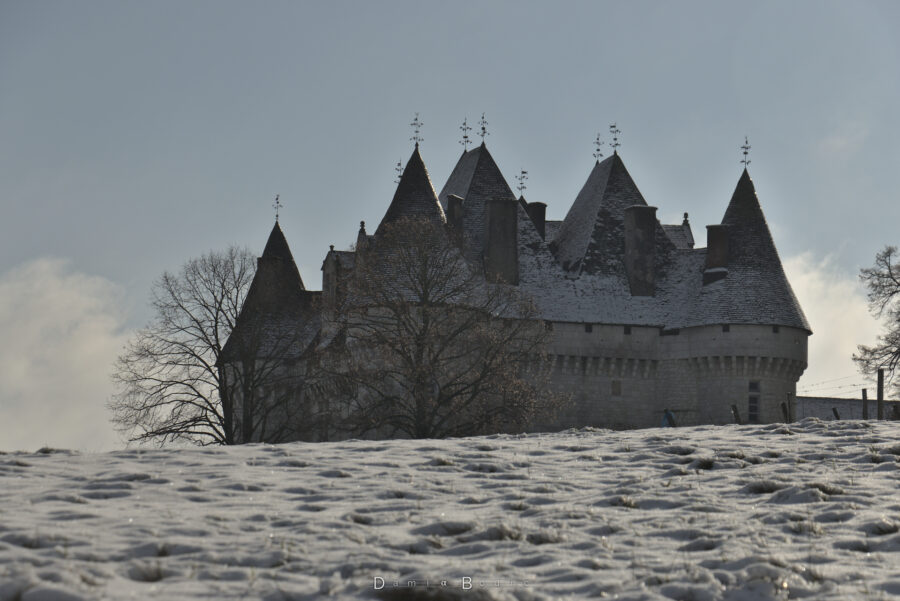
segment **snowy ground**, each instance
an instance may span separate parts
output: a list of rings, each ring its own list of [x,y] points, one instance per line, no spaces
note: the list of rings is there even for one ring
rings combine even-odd
[[[488,437],[439,441],[371,441],[207,449],[131,450],[89,456],[63,452],[0,455],[0,601],[65,601],[79,599],[371,599],[531,599],[605,597],[624,599],[888,599],[900,594],[900,422],[822,422],[811,418],[794,425],[704,427],[617,432],[584,430],[554,434]]]

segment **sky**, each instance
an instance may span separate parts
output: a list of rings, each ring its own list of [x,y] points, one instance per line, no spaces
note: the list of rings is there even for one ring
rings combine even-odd
[[[893,171],[900,162],[900,37],[900,4],[893,2],[422,2],[334,2],[133,1],[35,2],[0,0],[0,340],[0,449],[66,446],[94,452],[124,444],[108,423],[111,365],[130,334],[153,318],[147,301],[153,280],[195,256],[235,244],[260,253],[274,221],[274,195],[284,204],[279,218],[308,289],[321,289],[320,264],[330,244],[347,249],[364,219],[374,230],[393,196],[396,162],[406,162],[412,150],[410,123],[417,112],[423,125],[421,152],[439,191],[462,150],[459,127],[464,117],[474,125],[484,112],[488,123],[487,146],[511,185],[520,169],[528,170],[526,198],[548,203],[548,219],[562,219],[594,165],[592,141],[615,121],[621,131],[619,153],[648,203],[664,223],[677,223],[687,211],[699,246],[705,245],[704,225],[719,223],[740,174],[744,135],[751,145],[749,170],[792,285],[811,323],[810,364],[797,391],[854,397],[863,383],[850,357],[858,344],[872,344],[881,326],[869,313],[857,275],[884,245],[899,243],[900,206]]]

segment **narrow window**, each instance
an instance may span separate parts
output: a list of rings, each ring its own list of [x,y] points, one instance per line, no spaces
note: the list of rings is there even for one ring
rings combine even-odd
[[[553,329],[553,323],[550,321],[545,321],[544,323],[546,331],[552,331]]]
[[[777,325],[773,325],[775,326],[772,326],[772,332],[775,333],[779,333],[780,329],[781,328]]]
[[[611,396],[621,396],[622,392],[622,385],[621,380],[611,380]]]
[[[729,324],[725,324],[723,325],[722,326],[722,332],[729,332],[730,330],[730,326]]]
[[[750,381],[748,388],[749,392],[748,403],[748,423],[759,423],[760,385],[760,381]]]
[[[631,333],[631,326],[626,325],[625,327],[624,325],[624,334],[626,335],[630,335]]]
[[[591,333],[593,329],[592,326],[592,324],[587,323],[585,324],[584,325],[584,331],[587,333]]]

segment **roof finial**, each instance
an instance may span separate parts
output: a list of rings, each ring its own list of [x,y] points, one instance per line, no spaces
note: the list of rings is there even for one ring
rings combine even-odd
[[[396,173],[396,178],[394,181],[395,184],[399,184],[404,170],[402,166],[402,162],[398,161],[394,169]]]
[[[524,169],[515,177],[518,182],[517,188],[521,196],[523,196],[525,190],[527,186],[526,186],[525,182],[528,178],[528,172]]]
[[[472,143],[468,134],[472,127],[467,125],[467,118],[464,118],[463,122],[459,129],[463,132],[462,139],[458,142],[464,146],[464,151],[468,151],[468,146]]]
[[[275,210],[276,224],[279,220],[279,216],[280,208],[284,205],[280,201],[280,195],[276,194],[274,202],[272,206]]]
[[[618,140],[618,136],[621,132],[617,127],[617,123],[614,123],[609,126],[610,135],[611,133],[613,140],[611,146],[614,150],[614,154],[617,154],[617,149],[620,145]]]
[[[414,120],[410,124],[411,127],[413,127],[414,135],[409,139],[415,142],[416,147],[418,147],[419,142],[424,141],[420,134],[421,127],[425,124],[419,120],[419,113],[416,111]]]
[[[600,149],[604,143],[601,138],[599,132],[598,132],[594,142],[595,149],[593,153],[594,158],[599,161],[599,158],[603,156],[603,154]]]
[[[484,143],[484,138],[488,135],[487,128],[488,123],[485,117],[485,113],[483,111],[481,118],[479,122],[480,126],[480,131],[479,135],[480,135],[482,139],[482,143]]]
[[[751,146],[749,145],[747,136],[745,136],[745,143],[741,146],[743,157],[741,162],[746,170],[751,161],[748,157]]]

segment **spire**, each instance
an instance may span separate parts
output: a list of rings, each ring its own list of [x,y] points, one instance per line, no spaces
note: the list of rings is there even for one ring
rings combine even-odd
[[[274,225],[264,249],[262,256],[263,259],[270,259],[275,258],[285,260],[293,263],[293,258],[287,242],[277,220]]]
[[[781,270],[781,264],[769,229],[756,194],[754,185],[745,166],[740,177],[721,223],[729,226],[729,264],[734,259],[758,268],[775,269]]]
[[[402,218],[415,218],[422,217],[432,220],[437,223],[445,223],[446,219],[437,198],[426,167],[420,155],[417,144],[401,176],[394,196],[381,224],[398,220]]]

